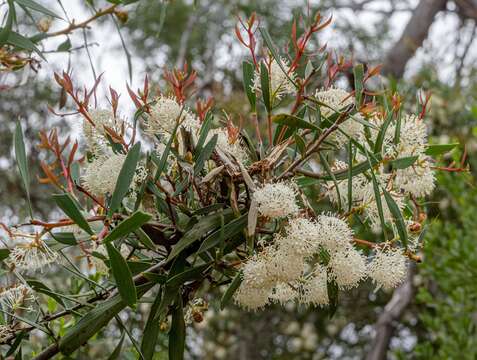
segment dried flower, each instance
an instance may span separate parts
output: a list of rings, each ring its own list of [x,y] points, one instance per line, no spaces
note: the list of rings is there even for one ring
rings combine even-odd
[[[217,147],[225,153],[231,155],[239,162],[243,164],[247,162],[249,158],[247,151],[239,138],[232,139],[229,137],[227,129],[223,128],[217,128],[209,131],[207,138],[208,142],[215,135],[217,135]]]

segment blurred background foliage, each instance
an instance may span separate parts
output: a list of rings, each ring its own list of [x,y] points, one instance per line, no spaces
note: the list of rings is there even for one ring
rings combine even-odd
[[[160,89],[163,85],[164,68],[180,67],[186,62],[199,73],[197,93],[200,97],[214,96],[217,109],[223,108],[235,118],[249,110],[241,82],[241,62],[246,55],[233,34],[237,16],[248,16],[255,10],[281,49],[286,48],[293,18],[303,22],[308,14],[320,10],[326,15],[333,13],[335,19],[329,34],[314,39],[315,50],[323,46],[356,62],[374,65],[384,61],[398,39],[403,27],[424,1],[363,0],[307,2],[303,1],[201,0],[147,1],[143,0],[124,7],[123,17],[115,16],[125,43],[115,34],[103,35],[111,29],[109,15],[101,18],[79,37],[80,42],[57,48],[49,63],[35,63],[17,71],[1,71],[0,76],[0,222],[13,223],[22,218],[26,211],[20,182],[14,168],[11,142],[15,121],[22,118],[29,143],[29,157],[32,173],[39,174],[38,130],[60,125],[64,134],[72,127],[48,114],[47,104],[57,108],[62,101],[62,95],[53,83],[52,71],[68,62],[86,85],[92,83],[86,49],[91,50],[93,60],[106,56],[101,49],[102,43],[111,42],[120,50],[130,54],[134,76],[141,78],[146,72]],[[477,211],[477,192],[473,173],[439,173],[439,189],[425,205],[430,215],[423,250],[423,263],[418,265],[410,281],[414,291],[400,316],[387,324],[393,329],[386,356],[373,357],[376,324],[386,312],[393,294],[380,291],[373,293],[364,285],[340,298],[340,306],[332,318],[326,310],[272,307],[260,313],[246,313],[237,308],[218,311],[219,294],[207,298],[209,309],[204,315],[204,320],[189,326],[188,356],[192,359],[380,359],[390,358],[409,359],[476,359],[477,287],[475,280],[477,269],[477,224],[474,219]],[[473,13],[466,10],[473,2],[441,1],[437,20],[431,19],[430,23],[446,20],[445,26],[452,28],[447,37],[433,41],[432,36],[405,60],[409,64],[403,79],[395,74],[391,81],[413,111],[417,103],[416,95],[420,89],[433,92],[427,120],[431,125],[433,142],[463,144],[451,154],[457,162],[465,147],[472,170],[476,164],[477,142],[477,78],[472,44],[475,36],[476,4]],[[96,340],[81,350],[78,358],[106,358],[119,338],[119,330],[113,326],[99,334]],[[35,211],[46,217],[52,210],[45,187],[34,178],[31,183]],[[86,17],[111,4],[101,1],[78,1],[74,3],[81,14],[68,14],[75,18]],[[44,16],[23,17],[21,9],[17,15],[18,27],[30,36],[40,31],[39,22]],[[145,326],[140,307],[135,318],[125,318],[132,328]],[[130,345],[121,355],[126,359],[137,357]],[[57,11],[59,2],[44,0],[42,4]],[[166,351],[159,346],[156,359],[167,359]],[[47,53],[49,44],[38,40],[35,44]],[[338,80],[341,86],[350,86],[346,76]],[[0,15],[7,8],[7,2],[0,1]],[[167,325],[159,343],[165,346]],[[111,67],[100,71],[120,71]],[[59,44],[71,39],[62,37]],[[128,74],[119,75],[126,81]]]

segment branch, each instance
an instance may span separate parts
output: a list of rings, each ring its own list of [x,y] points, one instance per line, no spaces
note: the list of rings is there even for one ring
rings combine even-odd
[[[114,13],[116,8],[118,5],[116,4],[111,6],[97,12],[90,18],[82,22],[75,24],[74,20],[65,28],[61,30],[55,32],[47,33],[46,38],[69,34],[75,30],[81,28],[87,28],[90,23],[103,16]]]
[[[383,68],[383,74],[394,76],[396,78],[402,78],[407,63],[414,55],[417,49],[421,47],[428,34],[435,17],[439,11],[444,10],[448,0],[421,0],[414,11],[399,40],[390,50],[387,55]]]
[[[394,292],[392,297],[385,307],[378,319],[375,326],[375,333],[376,335],[370,350],[365,360],[385,360],[390,341],[395,329],[395,322],[400,319],[406,309],[412,300],[415,292],[415,290],[412,284],[415,272],[415,266],[411,265],[409,269],[408,276],[405,282],[398,288]]]

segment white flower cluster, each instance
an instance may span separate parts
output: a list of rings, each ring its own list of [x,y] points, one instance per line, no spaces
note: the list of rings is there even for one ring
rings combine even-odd
[[[434,187],[435,178],[429,159],[425,154],[427,142],[425,125],[422,120],[412,114],[402,117],[399,135],[399,142],[395,145],[396,126],[393,122],[389,124],[383,138],[383,145],[382,156],[391,159],[399,159],[417,156],[417,160],[410,167],[394,169],[390,172],[383,166],[378,167],[376,177],[379,187],[389,192],[398,207],[402,210],[405,204],[404,200],[407,195],[418,197],[429,195]],[[375,192],[371,177],[360,174],[353,177],[351,186],[352,194],[352,207],[362,210],[374,230],[378,231],[381,226]],[[326,193],[332,202],[337,204],[339,199],[344,207],[348,207],[348,179],[337,181],[337,189],[334,182],[330,181],[325,184]],[[370,138],[373,143],[377,140],[379,129],[383,124],[384,120],[377,115],[371,118],[370,122],[376,125],[377,129],[369,128]],[[393,217],[382,191],[380,195],[385,222],[391,222]],[[348,165],[344,162],[337,160],[332,168],[334,172],[347,171]],[[368,148],[364,127],[358,137],[361,143]],[[358,153],[356,159],[365,163],[369,159],[363,154]],[[372,149],[368,149],[371,154]]]
[[[283,217],[296,214],[299,210],[296,201],[297,191],[294,185],[281,182],[276,183],[268,183],[254,192],[253,197],[257,204],[258,210],[261,215],[272,218]]]
[[[123,154],[113,154],[109,156],[102,156],[87,164],[84,175],[82,177],[82,182],[86,190],[95,196],[100,197],[106,194],[112,194],[114,190],[122,167],[127,156]],[[131,185],[132,189],[136,188],[140,184],[147,178],[147,171],[143,165],[138,165]]]
[[[296,77],[295,73],[290,71],[290,67],[287,60],[283,58],[280,58],[280,61],[283,67],[283,70],[275,59],[270,59],[269,79],[270,87],[270,95],[272,100],[276,99],[279,100],[284,96],[288,94],[292,94],[296,93],[296,88],[292,81],[294,81]],[[260,71],[256,71],[254,75],[253,84],[253,90],[256,92],[261,90],[261,76]]]
[[[378,251],[373,262],[368,266],[366,258],[361,251],[356,249],[353,244],[353,233],[347,223],[335,216],[322,214],[315,221],[300,217],[291,217],[284,229],[283,233],[276,233],[271,244],[245,262],[242,268],[242,282],[235,295],[235,301],[244,308],[254,310],[261,308],[271,301],[283,303],[296,300],[301,303],[323,306],[328,304],[328,281],[334,281],[339,289],[346,290],[356,286],[369,275],[377,284],[386,288],[394,287],[401,283],[406,273],[405,269],[389,269],[400,261],[406,264],[406,258],[398,251],[393,251],[393,262],[382,256],[390,252]],[[296,193],[292,186],[283,183],[267,184],[253,194],[258,206],[259,213],[266,217],[278,218],[298,214],[298,206],[295,201]],[[322,258],[323,253],[327,256],[327,260]]]
[[[153,136],[158,135],[166,136],[167,139],[173,131],[177,123],[178,123],[186,129],[195,131],[200,128],[200,122],[186,107],[181,105],[173,97],[160,96],[152,107],[151,112],[145,123],[145,132]]]
[[[27,286],[22,284],[18,284],[4,290],[0,294],[0,303],[4,307],[9,309],[13,312],[19,309],[30,309],[27,303],[35,300],[32,289]]]
[[[34,271],[40,269],[58,260],[58,254],[53,251],[39,238],[35,236],[35,239],[22,238],[21,242],[11,249],[8,257],[4,262],[11,268],[17,269],[21,271]]]

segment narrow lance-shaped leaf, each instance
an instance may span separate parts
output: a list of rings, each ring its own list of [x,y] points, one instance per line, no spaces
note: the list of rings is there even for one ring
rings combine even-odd
[[[268,70],[266,64],[262,61],[260,64],[260,78],[262,97],[266,108],[268,113],[270,113],[272,109],[271,102],[271,93],[269,75]]]
[[[218,134],[215,134],[209,142],[207,143],[198,156],[194,166],[194,175],[197,176],[201,171],[204,167],[206,161],[209,159],[213,152],[217,143],[218,138]]]
[[[94,233],[89,224],[82,214],[78,204],[71,196],[71,195],[67,193],[57,194],[52,195],[55,202],[62,211],[82,229],[88,233],[88,234],[93,235]]]
[[[99,304],[80,319],[79,322],[72,327],[68,329],[66,333],[59,342],[59,348],[62,354],[68,355],[70,354],[83,345],[94,335],[110,322],[110,320],[124,308],[127,305],[119,294],[112,297]],[[151,283],[147,283],[136,288],[138,297],[141,297],[155,284]]]
[[[310,129],[315,131],[319,131],[320,130],[316,125],[311,123],[296,116],[287,114],[279,114],[275,116],[272,118],[273,122],[281,125],[285,125],[291,128],[296,129]]]
[[[103,239],[103,243],[109,242],[127,235],[135,231],[152,218],[152,215],[145,213],[141,211],[137,211],[121,222]]]
[[[385,220],[384,217],[380,190],[379,185],[371,165],[371,161],[368,153],[366,150],[366,153],[370,167],[370,171],[372,179],[373,186],[375,197],[376,204],[380,221],[383,232],[386,238]]]
[[[123,199],[129,190],[131,182],[132,182],[135,172],[140,157],[140,153],[141,145],[139,141],[130,149],[123,164],[118,177],[112,197],[111,201],[108,215],[111,217],[114,213],[120,206]]]
[[[236,291],[240,285],[242,281],[242,273],[238,272],[232,281],[224,294],[221,299],[220,306],[221,309],[224,309],[228,304]]]
[[[403,246],[407,248],[408,240],[408,236],[406,226],[404,221],[403,216],[399,208],[389,192],[383,189],[384,196],[397,228],[399,236],[403,245]]]
[[[30,199],[30,193],[29,189],[30,177],[28,168],[23,132],[19,121],[16,126],[14,137],[14,144],[16,160],[25,191],[27,196],[29,212],[31,217],[33,217],[31,204]]]
[[[54,12],[34,1],[30,0],[15,0],[15,2],[26,7],[52,17],[57,17],[55,18],[61,19],[61,17],[59,16]]]
[[[287,70],[282,63],[280,57],[276,51],[276,47],[273,42],[271,37],[267,29],[263,27],[259,27],[259,30],[262,36],[262,37],[273,57],[283,72],[287,77],[290,82],[296,87],[297,87],[296,83],[295,82],[289,75]]]
[[[161,323],[155,319],[161,300],[161,293],[159,292],[156,297],[151,307],[150,311],[144,330],[141,343],[141,351],[145,359],[146,360],[151,360],[155,352],[155,347],[157,343]]]
[[[253,87],[254,69],[255,71],[254,66],[250,62],[244,61],[242,64],[243,77],[243,81],[244,89],[249,101],[251,106],[252,112],[256,112],[256,95],[254,91],[253,92]]]
[[[219,227],[221,222],[221,216],[223,212],[224,220],[227,223],[234,216],[231,209],[224,210],[225,211],[207,216],[202,218],[180,239],[178,243],[174,245],[167,259],[167,263],[173,259],[178,255],[186,248],[209,232]]]
[[[337,193],[338,207],[338,211],[341,211],[342,207],[341,196],[337,180],[330,167],[327,161],[321,152],[319,153],[320,159],[320,160],[325,170],[331,178],[333,182]]]
[[[392,160],[390,163],[394,169],[404,169],[414,164],[418,158],[418,156],[408,156],[410,157],[406,157],[395,159],[397,160]]]
[[[114,276],[118,289],[119,293],[126,304],[133,308],[136,304],[137,300],[137,295],[135,286],[132,278],[132,274],[125,259],[124,259],[119,251],[110,243],[106,243],[107,252],[110,259],[112,272]]]
[[[4,45],[8,40],[10,35],[11,30],[12,32],[13,21],[15,17],[15,8],[13,2],[13,0],[8,0],[8,12],[7,17],[4,28],[0,28],[0,47]]]
[[[157,165],[156,163],[157,167],[156,173],[154,179],[156,181],[159,179],[162,172],[166,170],[167,164],[167,159],[169,155],[171,147],[175,137],[175,135],[179,126],[177,123],[171,135],[161,156],[161,158],[158,164]]]
[[[454,148],[460,144],[456,143],[452,143],[450,144],[438,144],[428,145],[425,151],[425,154],[431,156],[435,156],[440,155],[446,153],[450,151]]]
[[[176,299],[172,311],[172,317],[171,328],[169,334],[169,360],[184,360],[185,340],[185,323],[184,318],[182,298],[179,293]]]
[[[347,196],[348,200],[348,212],[351,212],[352,207],[353,203],[352,190],[353,167],[353,152],[352,143],[350,140],[348,143],[348,192]]]
[[[355,66],[353,70],[354,78],[355,92],[356,106],[358,110],[361,105],[363,92],[363,86],[364,68],[363,64],[359,64]]]

